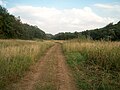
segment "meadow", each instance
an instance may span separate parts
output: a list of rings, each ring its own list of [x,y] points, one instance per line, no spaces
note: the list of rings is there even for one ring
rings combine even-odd
[[[20,78],[24,76],[25,72],[29,70],[30,66],[35,64],[46,51],[49,48],[54,44],[54,42],[48,41],[32,41],[26,40],[28,41],[20,40],[0,40],[0,90],[7,86],[8,85],[12,83],[17,82]]]
[[[66,57],[67,61],[67,62],[71,68],[76,82],[79,89],[86,90],[119,90],[120,86],[120,42],[112,42],[108,41],[108,42],[103,41],[81,40],[77,39],[75,40],[70,40],[63,43],[62,48],[63,46],[63,51]]]
[[[20,79],[29,71],[30,67],[30,66],[34,66],[35,63],[39,61],[41,56],[43,56],[46,51],[52,46],[56,43],[60,43],[62,46],[67,62],[70,67],[75,80],[77,85],[78,89],[87,90],[119,90],[120,86],[120,42],[102,41],[83,40],[79,39],[73,39],[75,40],[57,41],[42,41],[36,40],[38,41],[22,40],[0,40],[0,90],[2,90],[6,87],[13,83],[19,82]]]

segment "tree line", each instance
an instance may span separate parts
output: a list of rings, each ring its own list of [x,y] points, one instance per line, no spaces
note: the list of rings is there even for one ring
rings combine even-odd
[[[82,32],[78,32],[70,33],[72,32],[59,33],[55,35],[49,34],[47,34],[36,26],[33,26],[26,23],[22,23],[20,19],[20,17],[16,17],[8,13],[7,9],[1,6],[0,7],[0,38],[5,39],[24,39],[28,40],[31,39],[29,40],[36,39],[46,39],[63,40],[67,40],[77,38],[89,38],[95,40],[107,40],[116,41],[120,41],[120,21],[116,24],[111,23],[106,26],[102,28],[90,30],[87,30]]]
[[[46,36],[45,32],[40,29],[36,26],[34,26],[27,24],[21,22],[20,17],[17,17],[17,18],[14,16],[8,13],[8,12],[5,7],[0,6],[0,38],[5,39],[27,39],[25,40],[30,39],[36,39],[34,38],[42,39],[46,38]]]
[[[82,37],[91,39],[96,40],[107,40],[116,41],[120,41],[120,21],[116,24],[111,23],[106,26],[102,28],[90,30],[88,30],[81,32],[76,32],[72,33],[68,32],[63,33],[59,33],[53,36],[52,38],[56,40],[65,40],[77,38],[84,38]]]

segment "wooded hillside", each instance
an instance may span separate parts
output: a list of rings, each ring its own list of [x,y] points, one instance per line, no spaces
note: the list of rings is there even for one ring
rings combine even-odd
[[[102,28],[90,30],[87,30],[82,32],[78,32],[70,33],[72,32],[59,33],[55,35],[49,34],[45,34],[45,32],[40,29],[36,26],[28,25],[30,24],[25,24],[21,22],[20,17],[16,17],[8,13],[8,12],[4,7],[0,6],[0,38],[5,39],[27,39],[25,40],[30,39],[49,39],[62,40],[66,40],[76,38],[89,38],[95,40],[107,40],[116,41],[120,41],[120,21],[116,24],[111,23],[106,26]]]
[[[25,24],[21,22],[20,17],[17,17],[17,18],[14,16],[8,13],[8,12],[4,7],[0,6],[0,38],[7,39],[33,39],[37,38],[40,39],[44,39],[46,37],[45,32],[40,29],[36,26],[28,25],[30,24]]]
[[[72,33],[68,32],[64,33],[59,33],[54,36],[53,39],[60,40],[66,40],[76,38],[89,38],[95,40],[102,40],[100,39],[104,40],[119,41],[120,39],[120,21],[116,24],[111,23],[106,26],[102,28],[90,30],[88,30],[81,32],[76,32]]]

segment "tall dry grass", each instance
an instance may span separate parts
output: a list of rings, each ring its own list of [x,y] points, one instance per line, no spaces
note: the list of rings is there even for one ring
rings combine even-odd
[[[80,88],[82,87],[83,90],[90,90],[88,89],[97,90],[111,90],[120,88],[120,53],[120,42],[114,42],[96,41],[87,41],[82,42],[78,40],[75,40],[71,41],[67,41],[67,42],[63,44],[63,49],[66,55],[68,63],[74,68],[76,72],[73,73],[76,73],[77,82],[78,82]]]
[[[15,82],[24,75],[25,71],[27,71],[29,69],[30,65],[34,64],[37,60],[39,60],[41,55],[44,54],[44,53],[49,47],[53,45],[53,43],[48,41],[43,41],[39,42],[35,41],[30,41],[14,40],[0,40],[0,89],[13,82]]]

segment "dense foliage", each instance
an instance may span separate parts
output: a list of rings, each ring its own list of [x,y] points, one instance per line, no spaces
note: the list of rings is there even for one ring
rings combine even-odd
[[[77,32],[73,33],[69,32],[64,32],[66,33],[59,33],[53,36],[53,39],[58,40],[66,40],[76,38],[79,36],[77,35],[81,35]]]
[[[41,30],[36,26],[32,26],[27,24],[23,24],[20,20],[20,17],[16,18],[16,17],[10,14],[9,14],[7,10],[1,6],[0,7],[0,38],[9,39],[36,39],[34,38],[44,39],[46,35],[44,34],[46,33]]]
[[[104,27],[105,28],[96,29],[88,31],[89,30],[82,32],[82,36],[83,35],[87,36],[85,37],[89,36],[94,40],[100,40],[101,39],[106,40],[110,40],[115,41],[120,40],[120,21],[116,24],[111,23]]]
[[[46,34],[36,26],[29,25],[27,24],[23,24],[20,19],[20,17],[16,17],[10,14],[9,14],[7,10],[1,6],[0,7],[0,38],[9,39],[37,39],[35,38],[42,39],[49,39],[62,40],[66,40],[76,38],[90,38],[94,40],[106,40],[119,41],[120,39],[120,21],[116,24],[111,23],[104,27],[99,29],[89,30],[87,30],[82,32],[78,32],[70,33],[72,32],[59,33],[53,36],[52,34]]]
[[[47,40],[51,40],[53,36],[52,34],[46,34],[46,38]]]
[[[100,39],[105,40],[119,41],[120,39],[120,21],[116,24],[111,23],[104,27],[99,29],[90,30],[82,31],[84,32],[79,32],[69,33],[71,32],[67,33],[68,32],[64,33],[59,33],[54,36],[53,39],[60,40],[66,40],[76,38],[84,38],[82,37],[86,38],[90,38],[94,40],[102,40]]]

